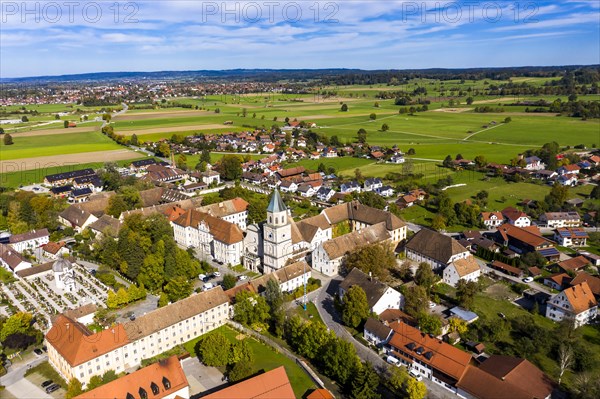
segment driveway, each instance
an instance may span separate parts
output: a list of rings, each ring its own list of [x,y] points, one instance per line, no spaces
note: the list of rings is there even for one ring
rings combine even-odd
[[[199,361],[197,357],[193,356],[185,359],[181,362],[183,370],[190,385],[190,392],[191,396],[211,391],[226,384],[223,380],[223,375],[217,368],[206,366]]]
[[[336,312],[333,299],[341,281],[341,277],[337,277],[326,284],[319,291],[315,303],[318,311],[324,322],[330,330],[334,331],[336,335],[352,343],[357,351],[357,355],[364,361],[368,361],[381,373],[391,366],[381,357],[376,353],[356,340],[342,325],[340,316]],[[428,379],[423,379],[428,391],[428,398],[435,399],[448,399],[455,398],[457,396]]]

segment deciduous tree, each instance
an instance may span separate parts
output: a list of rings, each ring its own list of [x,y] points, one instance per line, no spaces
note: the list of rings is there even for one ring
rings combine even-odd
[[[370,313],[370,309],[368,303],[365,291],[359,286],[352,286],[346,293],[343,298],[342,322],[347,325],[353,328],[356,328],[366,320]]]

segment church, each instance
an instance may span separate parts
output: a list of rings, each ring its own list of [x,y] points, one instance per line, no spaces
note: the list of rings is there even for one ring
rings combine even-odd
[[[328,275],[336,275],[339,271],[339,267],[331,267],[329,258],[327,265],[319,263],[317,258],[313,258],[313,254],[336,247],[341,257],[360,244],[362,237],[375,237],[370,240],[364,240],[364,244],[388,242],[395,247],[407,238],[407,224],[391,213],[364,205],[354,201],[324,209],[319,215],[296,222],[295,223],[277,188],[272,195],[267,210],[267,218],[264,222],[249,225],[244,240],[242,260],[244,267],[252,271],[266,274],[274,272],[289,264],[303,260],[312,265],[313,269]],[[355,245],[340,253],[341,237],[354,238]]]

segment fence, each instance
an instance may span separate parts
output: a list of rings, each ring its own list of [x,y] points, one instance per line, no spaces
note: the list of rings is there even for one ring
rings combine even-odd
[[[319,387],[320,388],[324,388],[324,383],[312,369],[301,359],[285,348],[280,346],[280,345],[271,339],[232,320],[228,320],[227,323],[237,330],[245,333],[252,336],[261,342],[269,346],[270,346],[278,352],[284,355],[290,359],[296,362],[299,366],[303,368],[304,370]]]

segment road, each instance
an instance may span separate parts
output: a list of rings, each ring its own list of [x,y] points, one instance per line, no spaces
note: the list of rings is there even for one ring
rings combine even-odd
[[[5,386],[8,392],[18,398],[51,398],[51,396],[47,394],[40,388],[25,378],[25,372],[31,367],[33,367],[47,360],[47,355],[36,357],[31,359],[13,363],[7,374],[0,379],[0,385]]]
[[[358,356],[364,361],[369,361],[380,374],[384,372],[388,367],[392,367],[381,357],[376,353],[356,340],[341,324],[341,320],[334,307],[333,295],[338,289],[341,278],[331,279],[328,283],[324,283],[323,287],[318,291],[315,303],[319,314],[329,329],[335,332],[336,335],[350,342],[354,345]],[[428,379],[423,379],[428,391],[428,397],[434,399],[446,399],[455,398],[457,396]]]

